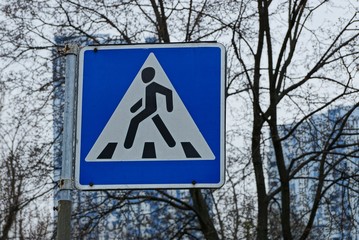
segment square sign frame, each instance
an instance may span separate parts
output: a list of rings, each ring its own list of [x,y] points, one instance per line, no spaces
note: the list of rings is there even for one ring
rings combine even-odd
[[[77,108],[75,155],[75,187],[81,190],[132,189],[189,188],[219,188],[224,184],[225,178],[225,98],[226,56],[224,46],[216,42],[202,43],[155,44],[87,46],[81,49],[79,53]],[[171,156],[171,148],[155,150],[165,156],[156,158],[157,154],[148,158],[138,157],[138,153],[132,156],[120,157],[122,153],[127,152],[123,148],[124,134],[130,129],[128,122],[123,122],[118,119],[125,118],[132,120],[136,115],[129,106],[132,99],[139,99],[146,94],[144,88],[139,90],[141,76],[141,71],[152,63],[157,64],[154,70],[163,72],[161,78],[170,82],[167,88],[171,89],[172,95],[178,95],[180,100],[173,97],[173,113],[178,109],[177,105],[182,101],[185,110],[180,110],[176,119],[172,121],[162,117],[162,123],[167,126],[176,142],[176,136],[181,134],[194,135],[199,131],[206,146],[212,154],[201,154],[201,147],[193,152],[185,149],[187,157]],[[149,137],[144,126],[154,126],[153,129],[160,129],[152,116],[142,119],[137,125],[137,135]],[[198,130],[191,130],[190,126],[186,126],[187,122],[180,119],[186,111]],[[153,150],[154,145],[159,146],[165,137],[161,131],[163,139],[154,137],[154,143],[148,147]],[[157,86],[154,96],[164,95]],[[156,101],[164,101],[164,96],[158,96]],[[102,152],[96,152],[96,148],[101,149],[102,146],[106,146]],[[193,140],[190,149],[199,142]],[[134,140],[134,145],[139,145],[140,136],[138,140]],[[117,135],[119,139],[106,142],[109,138],[115,139]],[[146,107],[146,99],[143,104],[142,109]],[[165,115],[165,110],[157,115]],[[165,86],[166,82],[158,84]],[[157,103],[159,109],[161,103]]]

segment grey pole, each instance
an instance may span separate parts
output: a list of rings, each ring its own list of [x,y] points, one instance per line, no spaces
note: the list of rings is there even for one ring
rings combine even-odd
[[[63,137],[62,148],[62,162],[61,177],[59,185],[60,189],[59,191],[58,210],[57,233],[57,240],[71,240],[71,209],[72,201],[71,197],[72,185],[72,175],[74,144],[74,139],[75,131],[74,127],[75,107],[75,87],[77,68],[77,63],[78,45],[69,45],[65,47],[66,60],[65,75],[65,96]]]

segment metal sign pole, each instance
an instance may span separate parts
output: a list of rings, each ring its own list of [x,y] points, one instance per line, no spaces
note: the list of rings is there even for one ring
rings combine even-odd
[[[63,139],[62,148],[62,164],[59,195],[58,206],[57,236],[57,240],[67,240],[71,239],[71,209],[72,201],[71,197],[72,185],[72,175],[74,140],[74,120],[75,98],[75,87],[77,63],[78,45],[69,45],[65,47],[66,60],[65,92],[64,121]]]

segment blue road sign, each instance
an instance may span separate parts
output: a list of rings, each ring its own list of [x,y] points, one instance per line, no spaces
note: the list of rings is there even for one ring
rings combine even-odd
[[[85,190],[100,189],[142,189],[165,188],[218,188],[224,184],[225,138],[225,101],[224,97],[225,79],[225,51],[223,46],[217,43],[184,43],[182,44],[156,44],[101,46],[90,46],[82,48],[79,55],[79,72],[78,91],[75,181],[77,188]]]

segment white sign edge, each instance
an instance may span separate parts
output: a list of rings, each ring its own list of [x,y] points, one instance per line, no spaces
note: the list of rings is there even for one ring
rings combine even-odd
[[[78,69],[77,88],[76,121],[75,125],[76,129],[75,144],[75,173],[74,184],[76,189],[81,190],[111,190],[122,189],[120,190],[129,189],[177,189],[200,188],[211,188],[216,189],[222,187],[225,182],[225,164],[226,160],[225,137],[225,121],[226,107],[225,100],[226,62],[226,49],[221,43],[215,42],[201,42],[199,43],[179,43],[157,44],[146,44],[124,45],[112,45],[86,46],[81,48],[78,55]],[[221,96],[220,129],[221,132],[219,162],[220,160],[220,178],[218,183],[203,183],[191,184],[187,183],[179,184],[102,184],[90,186],[81,184],[79,180],[80,176],[81,128],[81,123],[82,117],[81,113],[82,109],[82,97],[83,73],[84,55],[85,51],[97,49],[100,50],[128,49],[174,48],[193,48],[193,47],[197,48],[210,47],[217,47],[220,49],[221,59],[221,87],[220,92]]]

